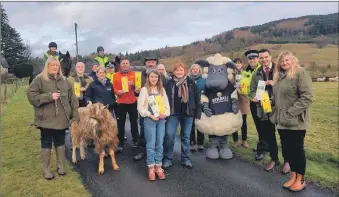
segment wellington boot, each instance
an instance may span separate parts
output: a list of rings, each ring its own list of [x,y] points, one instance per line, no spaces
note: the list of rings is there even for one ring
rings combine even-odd
[[[150,181],[155,181],[156,177],[155,172],[155,166],[154,165],[150,165],[149,167],[148,165],[148,176]]]
[[[295,183],[296,179],[296,172],[291,172],[290,179],[286,182],[283,184],[283,188],[289,189],[287,188],[289,188]]]
[[[50,180],[54,179],[54,175],[50,172],[50,167],[51,153],[51,149],[46,148],[42,148],[41,151],[41,157],[43,173],[44,174],[43,177],[48,180]]]
[[[63,145],[61,146],[59,146],[55,148],[56,152],[57,160],[57,173],[61,176],[62,176],[66,175],[65,168],[64,169],[65,161],[65,146]]]

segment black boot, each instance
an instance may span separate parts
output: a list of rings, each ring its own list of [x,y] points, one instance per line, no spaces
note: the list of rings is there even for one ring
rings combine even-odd
[[[143,159],[145,155],[144,151],[139,152],[137,155],[136,154],[133,158],[134,161],[139,161]]]

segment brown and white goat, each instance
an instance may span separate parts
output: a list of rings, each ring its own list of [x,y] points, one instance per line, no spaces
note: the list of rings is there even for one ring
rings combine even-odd
[[[117,147],[119,142],[117,134],[118,134],[117,123],[116,119],[113,118],[107,107],[100,103],[95,104],[91,104],[85,107],[81,107],[78,109],[79,115],[79,120],[72,123],[71,128],[72,144],[73,148],[72,157],[72,162],[75,163],[77,162],[76,157],[76,148],[80,148],[80,155],[82,160],[86,159],[85,158],[85,146],[90,140],[94,140],[96,146],[95,150],[100,156],[99,167],[98,171],[100,175],[104,173],[104,164],[105,148],[108,147],[109,151],[109,155],[111,156],[112,164],[114,170],[119,170],[115,157],[115,151]]]

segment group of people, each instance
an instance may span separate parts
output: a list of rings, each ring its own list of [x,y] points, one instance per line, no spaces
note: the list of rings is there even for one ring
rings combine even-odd
[[[203,111],[200,98],[205,88],[205,81],[202,68],[199,64],[193,64],[188,71],[183,63],[174,64],[173,75],[169,76],[164,65],[158,63],[158,59],[154,57],[145,58],[144,64],[146,68],[141,74],[141,84],[137,84],[135,71],[131,70],[130,63],[127,58],[122,58],[119,65],[111,61],[105,56],[103,47],[98,47],[98,54],[92,66],[92,73],[87,76],[85,72],[85,64],[79,61],[75,66],[75,74],[67,78],[63,77],[60,64],[57,56],[55,43],[51,43],[49,52],[45,54],[45,68],[33,81],[27,91],[27,96],[35,111],[35,125],[41,130],[41,154],[44,176],[48,180],[55,177],[50,171],[50,165],[52,142],[56,148],[58,175],[66,175],[63,164],[65,155],[65,131],[73,121],[78,119],[77,107],[84,107],[91,103],[103,103],[117,120],[119,144],[116,152],[121,153],[124,149],[126,116],[128,112],[131,127],[132,141],[132,147],[139,147],[133,160],[140,160],[146,155],[146,161],[148,168],[148,178],[152,181],[167,178],[163,169],[173,167],[173,153],[175,137],[180,123],[181,153],[181,163],[184,167],[192,168],[191,151],[204,151],[204,135],[195,129],[195,121],[199,120]],[[306,132],[312,100],[312,87],[311,78],[304,69],[299,66],[298,59],[288,51],[280,54],[274,64],[270,51],[266,49],[259,50],[250,50],[245,53],[249,66],[245,66],[239,57],[232,61],[237,65],[233,73],[239,80],[242,85],[234,84],[238,91],[239,104],[243,119],[241,130],[242,146],[248,149],[247,136],[247,115],[250,111],[259,137],[256,149],[255,160],[262,160],[268,152],[272,161],[264,169],[269,172],[276,166],[280,165],[278,157],[278,149],[275,131],[277,129],[280,136],[284,161],[282,169],[283,174],[291,172],[291,178],[282,186],[293,191],[302,191],[306,185],[304,178],[306,166],[306,159],[304,149],[304,139]],[[272,107],[272,112],[265,113],[257,93],[258,87],[264,81],[265,89],[268,93]],[[234,131],[233,136],[234,146],[239,147],[238,132]],[[80,83],[80,94],[74,95],[74,82]],[[155,110],[154,102],[160,102],[162,107]],[[248,83],[241,83],[245,79]],[[127,80],[127,85],[122,80]],[[138,125],[139,120],[140,132]]]

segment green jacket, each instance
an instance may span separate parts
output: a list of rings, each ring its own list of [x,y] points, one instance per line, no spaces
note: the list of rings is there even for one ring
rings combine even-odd
[[[98,63],[99,65],[105,67],[105,65],[108,61],[109,60],[108,56],[104,55],[105,56],[101,57],[97,55],[95,58],[95,59]]]
[[[56,51],[53,55],[49,52],[51,51],[47,51],[44,55],[43,60],[43,64],[45,64],[49,56],[54,56],[58,61],[59,59],[59,53],[57,52]]]
[[[277,124],[277,129],[298,130],[306,130],[307,128],[308,121],[310,118],[310,109],[312,102],[313,97],[312,94],[312,81],[310,75],[302,68],[298,68],[298,70],[295,78],[289,80],[285,73],[280,73],[280,78],[273,88],[273,96],[272,98],[274,106],[271,113],[270,117],[270,121],[275,124]]]
[[[34,123],[37,127],[53,129],[57,129],[59,130],[68,128],[70,121],[77,120],[78,116],[78,101],[74,93],[72,85],[67,81],[65,77],[56,77],[56,79],[49,77],[49,81],[42,79],[41,74],[34,78],[34,79],[27,90],[26,94],[28,99],[30,103],[34,108]],[[56,104],[52,97],[52,92],[55,92],[56,90],[60,90],[60,99],[57,100]]]

